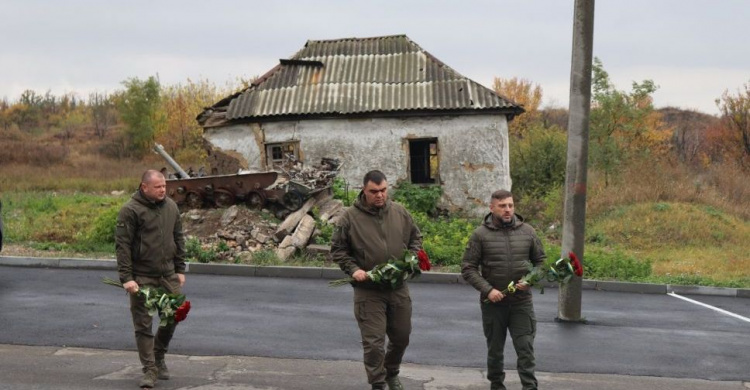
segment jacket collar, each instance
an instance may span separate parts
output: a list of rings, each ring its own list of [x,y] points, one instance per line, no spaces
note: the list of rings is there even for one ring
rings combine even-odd
[[[143,193],[140,188],[131,196],[133,197],[131,198],[149,208],[154,209],[162,206],[166,203],[166,199],[159,201],[153,201],[146,197]]]
[[[489,229],[493,230],[508,229],[515,229],[519,227],[523,224],[524,218],[518,214],[514,214],[514,224],[508,227],[498,226],[494,223],[492,213],[488,213],[484,218],[483,225]]]
[[[361,191],[359,194],[357,199],[354,204],[355,207],[365,213],[376,216],[386,212],[390,209],[391,205],[391,200],[387,199],[384,207],[380,208],[373,207],[367,204],[364,192]]]

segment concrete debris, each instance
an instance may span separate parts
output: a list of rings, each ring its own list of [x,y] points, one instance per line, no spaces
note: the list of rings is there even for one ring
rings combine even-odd
[[[228,226],[236,217],[238,213],[238,208],[235,204],[226,210],[222,216],[221,221],[221,226],[224,227]]]
[[[309,249],[309,244],[315,244],[316,238],[320,233],[319,224],[330,224],[332,220],[338,219],[345,209],[340,201],[332,199],[331,191],[321,191],[306,201],[300,209],[288,215],[282,220],[277,219],[274,213],[267,210],[252,209],[242,205],[235,205],[227,209],[192,209],[182,214],[183,226],[188,240],[199,240],[201,251],[211,254],[200,261],[253,264],[255,258],[262,256],[264,261],[274,257],[286,262],[296,251],[306,251],[311,254],[328,257],[331,248],[326,245],[314,245]],[[199,261],[195,258],[190,261]]]

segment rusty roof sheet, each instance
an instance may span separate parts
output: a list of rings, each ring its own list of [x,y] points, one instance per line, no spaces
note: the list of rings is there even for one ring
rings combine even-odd
[[[222,100],[213,108],[226,107],[225,120],[236,120],[257,117],[318,114],[327,115],[341,115],[383,112],[448,110],[453,111],[471,111],[486,110],[511,114],[524,112],[520,106],[489,89],[461,75],[424,50],[404,35],[385,37],[308,41],[302,49],[289,59],[283,60],[246,90]]]

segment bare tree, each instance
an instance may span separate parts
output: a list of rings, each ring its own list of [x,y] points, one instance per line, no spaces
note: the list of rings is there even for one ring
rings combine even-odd
[[[738,135],[741,140],[743,151],[741,159],[743,163],[750,160],[750,82],[743,84],[744,90],[739,88],[736,95],[730,95],[728,91],[724,91],[721,98],[716,100],[716,103],[723,115],[723,119],[728,123],[728,127]]]

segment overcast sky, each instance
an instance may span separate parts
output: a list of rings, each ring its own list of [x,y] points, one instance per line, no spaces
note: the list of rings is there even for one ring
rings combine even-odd
[[[26,89],[57,94],[72,92],[84,97],[89,93],[119,90],[123,80],[134,77],[146,78],[157,73],[162,84],[171,84],[203,78],[221,86],[240,77],[259,76],[301,48],[307,40],[404,34],[459,73],[489,87],[494,77],[527,79],[543,87],[545,105],[567,106],[568,96],[574,0],[428,0],[369,1],[345,0],[288,1],[98,0],[0,0],[0,34],[3,43],[0,49],[0,97],[13,101]],[[735,91],[750,79],[750,0],[598,0],[595,13],[594,55],[600,58],[618,89],[630,90],[631,82],[652,79],[661,88],[654,94],[656,107],[675,106],[718,114],[714,101],[725,90]]]

